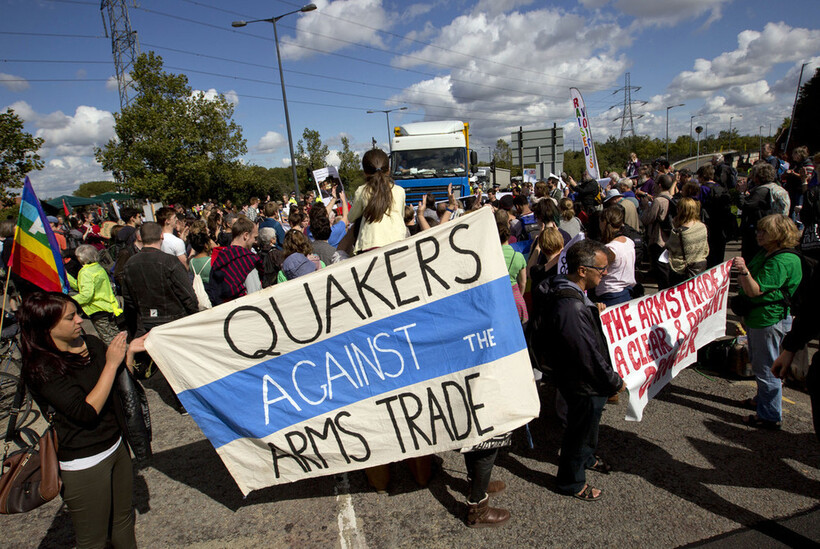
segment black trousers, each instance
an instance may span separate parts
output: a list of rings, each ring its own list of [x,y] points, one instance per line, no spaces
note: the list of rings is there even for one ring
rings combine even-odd
[[[726,241],[727,240],[724,234],[723,226],[720,224],[713,224],[707,227],[708,231],[707,239],[709,247],[709,253],[707,257],[707,268],[711,268],[723,262],[725,257]],[[720,220],[722,224],[725,220]]]
[[[585,470],[595,464],[596,460],[595,453],[598,443],[598,436],[600,420],[607,397],[601,396],[586,396],[573,394],[568,391],[561,391],[568,405],[567,418],[567,423],[563,438],[557,476],[557,490],[562,493],[569,494],[578,494],[586,485]]]
[[[498,448],[493,449],[482,450],[464,453],[465,464],[467,469],[468,482],[470,483],[468,501],[472,503],[479,503],[486,495],[487,488],[489,484],[494,463],[498,453]]]
[[[665,289],[670,287],[670,268],[668,263],[662,263],[658,261],[665,248],[656,244],[649,244],[649,250],[652,270],[656,280],[659,289]]]

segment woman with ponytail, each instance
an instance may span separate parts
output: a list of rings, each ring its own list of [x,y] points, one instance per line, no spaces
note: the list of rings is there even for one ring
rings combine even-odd
[[[395,184],[389,174],[389,157],[380,149],[371,149],[363,155],[362,164],[365,175],[365,184],[358,188],[355,193],[352,208],[349,214],[349,222],[355,222],[361,218],[359,232],[353,251],[359,253],[395,242],[404,238],[406,233],[404,218],[405,194],[404,189]]]

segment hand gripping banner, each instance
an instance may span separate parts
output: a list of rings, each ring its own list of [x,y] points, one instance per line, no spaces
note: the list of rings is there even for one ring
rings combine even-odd
[[[263,487],[352,470],[476,444],[527,423],[539,413],[539,402],[492,211],[483,209],[410,238],[151,330],[145,345],[189,413],[209,439],[244,494]]]

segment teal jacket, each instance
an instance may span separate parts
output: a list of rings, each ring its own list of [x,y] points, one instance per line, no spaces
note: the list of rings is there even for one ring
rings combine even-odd
[[[123,312],[115,296],[107,272],[96,262],[85,265],[81,268],[76,279],[70,275],[68,277],[71,288],[79,292],[74,298],[81,306],[86,315],[90,316],[98,312],[108,312],[118,316]]]

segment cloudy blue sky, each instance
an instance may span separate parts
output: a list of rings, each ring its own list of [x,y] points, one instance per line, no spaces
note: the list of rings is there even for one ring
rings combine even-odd
[[[565,128],[568,148],[577,137],[569,100],[569,86],[578,87],[586,98],[596,140],[619,134],[623,84],[625,73],[630,72],[634,98],[648,102],[634,108],[637,133],[664,136],[666,105],[686,104],[670,111],[670,135],[688,134],[692,114],[713,133],[728,128],[730,115],[741,133],[756,135],[760,126],[776,125],[789,116],[801,63],[808,63],[807,76],[820,64],[820,3],[816,0],[612,0],[547,1],[529,0],[431,0],[415,3],[392,0],[317,0],[318,11],[288,16],[278,24],[293,131],[298,137],[306,126],[319,131],[331,150],[331,163],[345,134],[357,150],[365,151],[374,137],[386,148],[387,130],[384,113],[366,114],[366,110],[409,107],[391,116],[391,123],[460,118],[471,123],[473,145],[484,160],[495,141],[520,125],[532,130],[557,123]],[[25,119],[27,131],[46,138],[41,154],[48,166],[31,177],[41,198],[72,192],[83,181],[112,178],[95,163],[92,149],[114,136],[112,114],[120,109],[110,42],[105,36],[99,0],[2,0],[0,31],[0,109],[11,107]],[[301,7],[301,2],[263,0],[127,0],[132,28],[138,33],[141,50],[161,54],[168,71],[186,74],[193,89],[222,94],[236,104],[235,119],[242,127],[249,149],[244,161],[265,166],[288,166],[286,133],[271,25],[261,23],[234,30],[232,20],[273,17]]]

